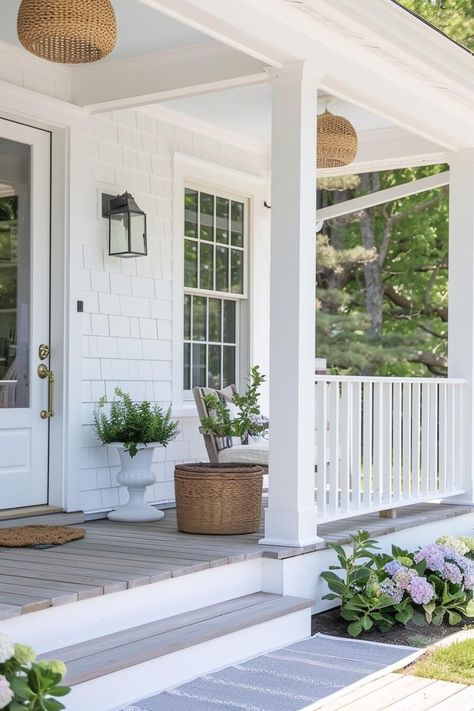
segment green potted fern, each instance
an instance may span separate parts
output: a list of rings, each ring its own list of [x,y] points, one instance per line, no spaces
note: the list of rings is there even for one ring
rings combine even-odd
[[[134,403],[129,395],[117,387],[115,391],[116,398],[110,403],[110,407],[106,413],[107,400],[102,397],[94,414],[94,429],[97,437],[105,445],[117,449],[121,460],[121,470],[117,476],[118,484],[128,487],[129,501],[107,515],[109,519],[117,521],[154,521],[162,519],[165,514],[144,501],[146,487],[155,483],[155,474],[152,470],[153,450],[158,447],[165,447],[178,435],[178,424],[171,419],[170,412],[146,401]]]

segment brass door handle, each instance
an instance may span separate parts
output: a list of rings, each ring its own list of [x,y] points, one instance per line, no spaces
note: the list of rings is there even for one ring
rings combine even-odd
[[[40,411],[40,417],[45,420],[54,416],[54,374],[52,370],[47,367],[44,363],[43,363],[38,366],[37,371],[38,376],[42,379],[48,379],[48,409]]]

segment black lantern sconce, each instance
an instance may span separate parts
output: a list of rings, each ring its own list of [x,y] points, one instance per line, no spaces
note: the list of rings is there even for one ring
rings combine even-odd
[[[102,215],[109,218],[109,255],[124,258],[147,256],[147,237],[146,214],[139,208],[132,195],[126,192],[124,194],[116,197],[106,194],[102,194]]]

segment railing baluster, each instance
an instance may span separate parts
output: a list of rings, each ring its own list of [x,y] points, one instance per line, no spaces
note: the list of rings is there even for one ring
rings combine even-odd
[[[402,383],[394,383],[393,388],[393,471],[392,475],[393,481],[393,496],[394,502],[400,502],[401,498],[402,441]]]
[[[382,455],[382,499],[389,508],[392,504],[392,385],[389,381],[382,385],[383,398],[382,405],[382,422],[381,420],[383,446]]]
[[[412,388],[410,381],[402,384],[403,406],[402,437],[402,443],[403,447],[402,458],[403,477],[402,492],[404,500],[409,500],[411,495],[412,469],[412,459],[411,455],[412,451]]]
[[[431,495],[439,492],[438,469],[438,391],[436,383],[428,384],[429,394],[429,415],[428,440],[428,450],[429,454],[428,467],[428,489]]]
[[[448,454],[447,401],[447,396],[448,386],[443,383],[438,385],[439,408],[438,413],[438,453],[439,489],[443,493],[448,491],[448,462],[447,458]]]
[[[346,382],[341,384],[341,396],[340,405],[341,409],[340,416],[340,442],[341,456],[339,472],[340,502],[340,509],[342,513],[349,511],[350,493],[350,452],[351,448],[352,410],[351,400],[352,398],[352,383]]]
[[[362,465],[363,471],[363,503],[365,508],[369,508],[373,505],[372,498],[372,478],[373,456],[373,396],[372,383],[368,382],[363,382],[363,461]]]
[[[453,436],[455,452],[454,471],[453,484],[454,488],[463,489],[462,476],[462,451],[463,415],[463,407],[462,390],[459,385],[454,385],[455,399],[454,397],[455,409],[454,418],[455,424]]]
[[[420,466],[420,426],[421,422],[420,401],[420,384],[415,382],[412,391],[412,417],[411,421],[412,425],[411,438],[412,443],[411,458],[411,493],[413,498],[419,496],[421,483],[420,479],[421,475]]]
[[[329,414],[328,420],[329,424],[329,429],[328,438],[329,442],[328,471],[329,494],[328,501],[328,512],[335,515],[339,510],[339,494],[338,490],[339,482],[339,409],[340,399],[338,382],[331,382],[329,386],[328,410]]]
[[[327,393],[328,387],[325,381],[316,383],[316,451],[317,449],[315,465],[317,469],[315,477],[316,481],[316,500],[319,519],[326,519],[327,505],[327,444],[328,407],[327,400]]]
[[[447,393],[447,467],[447,477],[446,475],[448,489],[454,488],[457,474],[455,468],[455,456],[456,444],[455,440],[456,428],[456,424],[455,391],[455,387],[450,387]]]
[[[361,446],[362,428],[362,422],[363,414],[362,409],[361,384],[357,382],[353,384],[352,403],[352,410],[351,414],[352,420],[352,445],[351,456],[352,490],[351,509],[357,511],[361,506],[361,464],[362,450]]]
[[[428,384],[423,383],[421,390],[421,408],[422,406],[421,420],[421,495],[425,495],[429,492],[430,444],[429,430],[430,426],[430,389]]]
[[[374,385],[374,454],[373,473],[373,500],[375,504],[379,504],[382,500],[383,480],[384,451],[383,404],[383,382],[376,382]]]

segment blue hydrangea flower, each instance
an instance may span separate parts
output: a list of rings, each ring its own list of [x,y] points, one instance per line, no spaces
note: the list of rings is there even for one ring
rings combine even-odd
[[[425,577],[415,575],[412,579],[407,589],[412,599],[415,604],[423,605],[429,603],[435,595],[435,590]]]
[[[406,567],[402,565],[399,561],[395,560],[393,560],[384,565],[383,569],[388,575],[392,577],[397,573],[402,570],[406,570]]]

